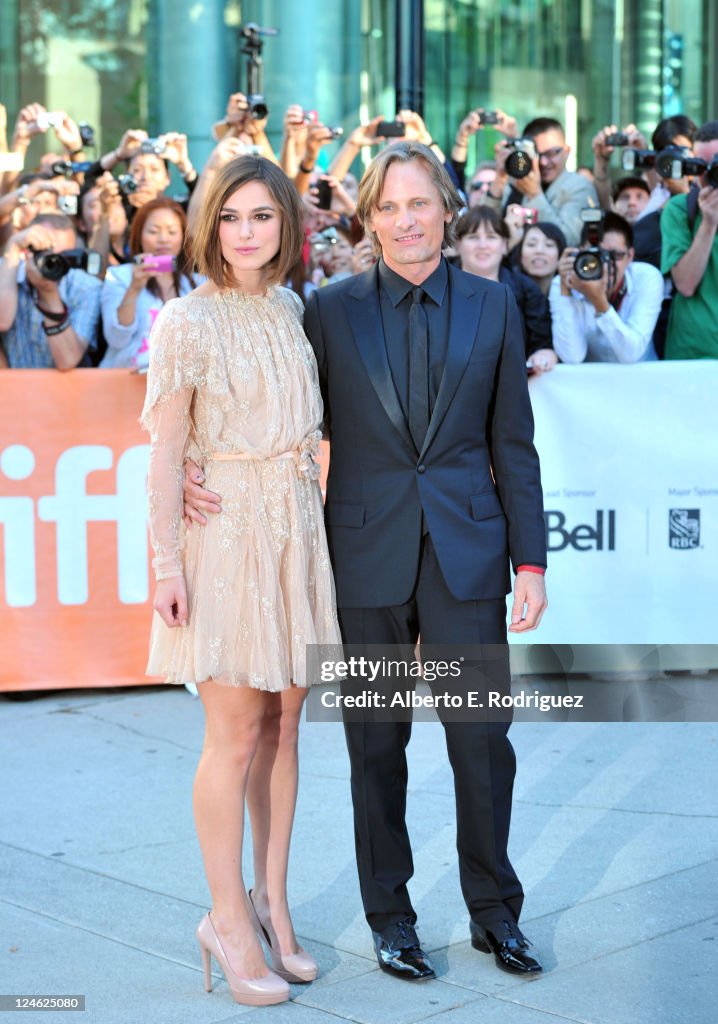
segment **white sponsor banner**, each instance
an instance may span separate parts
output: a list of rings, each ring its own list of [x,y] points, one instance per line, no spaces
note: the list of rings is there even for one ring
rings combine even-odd
[[[550,606],[538,631],[522,640],[553,644],[709,645],[716,642],[715,581],[718,568],[718,361],[647,362],[635,365],[593,364],[561,367],[531,382],[530,390],[536,423],[536,446],[540,454],[549,546],[547,584]]]

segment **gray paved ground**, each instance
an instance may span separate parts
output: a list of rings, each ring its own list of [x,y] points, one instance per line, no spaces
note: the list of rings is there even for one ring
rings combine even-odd
[[[455,862],[453,796],[440,725],[419,724],[410,743],[410,826],[417,870],[411,887],[424,943],[433,952],[440,979],[418,987],[389,978],[377,970],[360,906],[355,874],[346,754],[340,725],[303,724],[301,746],[302,770],[290,889],[297,932],[321,965],[321,977],[309,987],[293,986],[291,1003],[257,1011],[234,1004],[221,978],[210,996],[204,992],[194,928],[208,901],[191,815],[191,784],[202,735],[202,708],[184,690],[169,688],[68,692],[22,703],[0,699],[4,804],[0,880],[0,993],[87,994],[86,1014],[31,1013],[32,1020],[116,1024],[252,1024],[329,1024],[333,1021],[457,1024],[703,1024],[714,1019],[718,954],[718,726],[713,724],[520,724],[511,730],[519,761],[511,853],[527,892],[523,924],[543,957],[546,971],[537,981],[523,981],[497,971],[491,958],[471,950]]]

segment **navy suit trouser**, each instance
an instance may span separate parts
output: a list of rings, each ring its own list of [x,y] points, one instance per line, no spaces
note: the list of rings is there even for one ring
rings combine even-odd
[[[518,920],[524,893],[507,854],[513,784],[516,762],[508,734],[509,723],[461,719],[457,721],[439,712],[445,731],[446,744],[454,778],[457,824],[457,845],[462,892],[471,917],[477,923],[489,927],[507,919]],[[406,749],[411,733],[411,721],[372,721],[369,713],[360,720],[345,718],[345,731],[350,761],[357,864],[364,908],[369,926],[379,932],[397,920],[417,920],[406,886],[413,873],[412,853],[406,823],[407,773]],[[365,645],[384,645],[410,660],[419,636],[423,645],[439,645],[458,654],[462,645],[474,650],[476,645],[499,645],[500,661],[494,663],[493,672],[501,674],[504,690],[510,683],[506,629],[506,605],[504,600],[460,601],[453,597],[443,578],[430,537],[425,534],[414,593],[404,605],[379,608],[338,608],[343,639],[356,656]],[[440,679],[431,689],[444,691],[444,683]]]

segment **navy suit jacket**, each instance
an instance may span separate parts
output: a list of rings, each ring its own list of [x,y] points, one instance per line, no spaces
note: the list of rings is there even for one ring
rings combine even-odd
[[[422,541],[422,510],[448,590],[459,600],[500,599],[510,590],[509,563],[546,565],[546,547],[539,462],[533,443],[533,421],[528,393],[523,333],[516,303],[509,288],[449,266],[450,324],[444,373],[422,450],[417,453],[392,380],[383,336],[376,268],[312,293],[306,309],[305,328],[316,355],[331,447],[325,518],[340,607],[384,607],[408,602],[416,582]]]

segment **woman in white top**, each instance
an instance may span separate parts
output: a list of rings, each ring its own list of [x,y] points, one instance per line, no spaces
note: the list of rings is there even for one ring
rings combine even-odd
[[[149,338],[152,325],[163,305],[169,299],[185,295],[201,282],[188,271],[183,272],[184,260],[183,252],[187,228],[186,216],[181,206],[170,198],[160,197],[140,207],[133,218],[129,239],[130,255],[136,259],[131,263],[109,267],[103,286],[101,301],[103,330],[108,349],[100,365],[104,368],[118,368],[146,369],[149,361]]]

